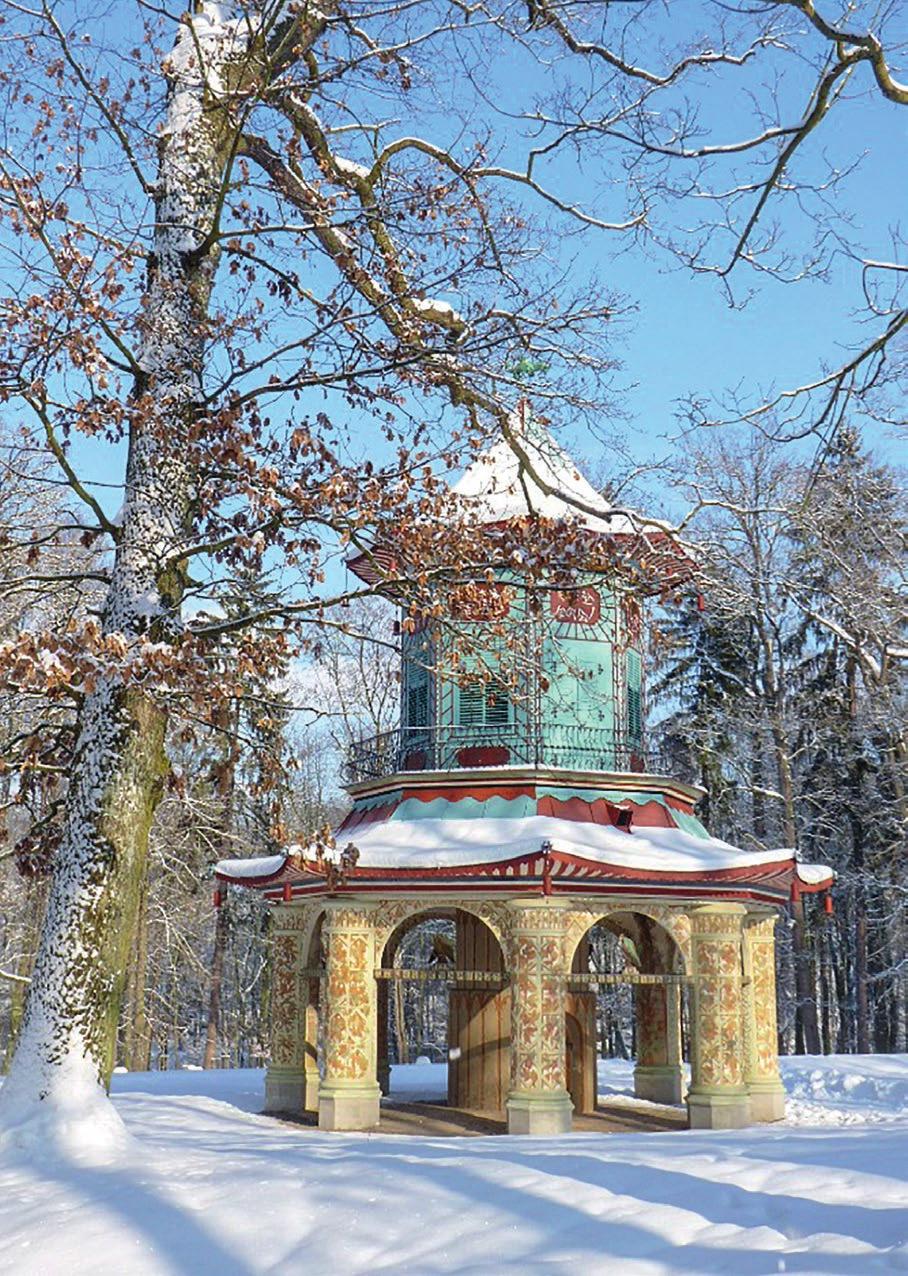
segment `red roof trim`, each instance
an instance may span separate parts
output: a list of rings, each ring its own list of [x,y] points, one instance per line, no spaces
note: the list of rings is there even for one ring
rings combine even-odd
[[[458,785],[427,787],[404,787],[402,800],[416,799],[427,803],[439,798],[455,803],[467,798],[472,798],[478,801],[485,801],[495,797],[511,800],[522,797],[535,798],[537,786],[530,784],[502,785],[493,783],[488,785]]]
[[[617,896],[685,899],[750,901],[781,907],[787,903],[788,893],[769,884],[730,886],[717,884],[713,887],[703,884],[693,886],[677,883],[653,884],[611,881],[607,879],[588,879],[583,886],[583,896]],[[451,885],[432,879],[427,881],[393,882],[380,882],[368,887],[355,883],[337,887],[330,897],[375,893],[381,897],[403,895],[418,889],[420,895],[435,895],[450,899]],[[532,892],[545,893],[543,880],[540,876],[482,881],[481,885],[474,880],[460,888],[465,896],[513,895],[516,887],[521,894]],[[550,886],[550,894],[570,896],[578,894],[577,883],[570,881],[555,881]],[[293,898],[327,897],[327,891],[310,887],[293,887]],[[265,898],[279,903],[283,897],[281,889],[272,885],[264,891]]]
[[[796,868],[795,860],[789,858],[764,864],[691,872],[633,868],[588,860],[580,856],[553,849],[548,856],[553,872],[546,873],[554,889],[576,890],[581,882],[585,891],[597,883],[635,883],[656,886],[671,884],[681,892],[731,884],[751,885],[779,892],[787,898]],[[345,883],[336,885],[335,891],[367,890],[381,883],[387,888],[407,889],[417,882],[437,883],[437,889],[448,889],[454,881],[481,881],[486,888],[499,884],[512,888],[516,885],[542,880],[545,858],[541,851],[501,861],[430,868],[379,868],[357,867],[347,871]],[[301,863],[288,857],[277,873],[250,878],[217,873],[218,880],[252,889],[265,890],[291,882],[297,893],[325,893],[327,885],[324,873],[312,862]],[[803,893],[816,893],[830,889],[832,876],[814,884],[800,884]]]

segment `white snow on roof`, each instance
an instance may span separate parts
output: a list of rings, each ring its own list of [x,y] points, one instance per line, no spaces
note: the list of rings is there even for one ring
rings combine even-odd
[[[835,877],[833,870],[826,865],[798,863],[797,868],[797,874],[799,879],[807,885],[816,885],[824,881]]]
[[[524,466],[506,439],[500,440],[479,456],[466,470],[451,490],[467,504],[469,516],[492,522],[535,514],[553,519],[574,519],[591,530],[604,534],[628,534],[662,526],[624,512],[614,513],[609,503],[580,472],[571,458],[546,430],[535,422],[526,430],[515,417],[514,432],[530,463],[529,468]],[[543,490],[545,485],[554,488],[557,495]],[[570,498],[589,508],[578,508]]]
[[[214,872],[236,878],[256,878],[262,876],[269,876],[279,871],[285,862],[287,856],[283,853],[271,856],[242,859],[228,859],[217,862]]]
[[[542,841],[551,841],[554,850],[623,868],[692,873],[789,861],[791,852],[777,850],[750,854],[717,839],[692,836],[677,829],[639,827],[629,833],[613,827],[538,815],[520,818],[457,818],[386,821],[351,830],[351,837],[360,854],[358,867],[411,869],[455,867],[472,863],[492,863],[539,851]]]
[[[546,840],[555,851],[625,869],[694,874],[791,862],[792,852],[787,848],[747,853],[717,838],[690,835],[679,829],[638,826],[628,833],[615,827],[538,815],[515,818],[482,817],[383,821],[350,831],[353,842],[359,852],[359,868],[426,870],[499,862],[538,852]],[[256,878],[277,873],[286,861],[284,854],[254,859],[220,861],[216,871],[232,878]],[[805,884],[816,885],[834,876],[825,865],[799,864],[798,875]],[[306,857],[305,847],[292,848]]]

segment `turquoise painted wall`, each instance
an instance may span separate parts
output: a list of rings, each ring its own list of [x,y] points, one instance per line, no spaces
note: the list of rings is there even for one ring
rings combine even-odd
[[[590,770],[628,769],[642,751],[643,667],[639,625],[629,634],[627,609],[619,593],[596,583],[597,604],[565,611],[549,591],[540,592],[541,606],[531,613],[521,592],[515,589],[504,626],[524,657],[522,661],[507,653],[507,643],[486,625],[471,622],[460,630],[482,655],[462,654],[457,673],[452,672],[454,637],[442,631],[434,642],[428,633],[402,635],[402,722],[407,746],[420,750],[428,743],[435,752],[429,764],[444,769],[465,765],[492,765],[490,749],[508,749],[510,761],[553,765]],[[503,667],[518,682],[512,691],[502,683],[464,680],[463,674],[483,666],[490,672]]]

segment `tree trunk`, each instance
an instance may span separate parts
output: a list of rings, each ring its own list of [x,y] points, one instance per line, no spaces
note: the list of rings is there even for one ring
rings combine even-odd
[[[851,1048],[850,1029],[853,1019],[849,1003],[848,981],[845,962],[841,960],[833,961],[833,976],[835,981],[837,1005],[838,1028],[836,1053],[847,1053]],[[837,941],[835,947],[836,952],[841,954],[847,951],[846,937],[848,928],[847,919],[840,916],[837,922]]]
[[[824,1054],[832,1054],[833,1048],[831,1019],[832,995],[830,984],[830,975],[831,957],[829,940],[830,928],[828,924],[823,927],[820,940],[820,973],[821,1013],[820,1018],[822,1038],[822,1050]]]
[[[226,901],[222,899],[217,910],[209,989],[209,998],[204,1067],[208,1070],[216,1065],[225,951],[229,932],[229,918]],[[230,839],[233,832],[237,766],[239,761],[240,703],[238,697],[233,704],[227,739],[227,752],[219,771],[217,789],[221,801],[222,855],[229,855],[232,843]]]
[[[816,1000],[816,979],[811,949],[808,939],[805,911],[802,897],[798,897],[792,904],[793,925],[792,934],[796,999],[796,1048],[798,1053],[819,1054],[821,1049]],[[794,850],[797,846],[797,823],[795,814],[794,791],[790,757],[778,702],[778,693],[773,675],[768,688],[772,702],[771,727],[776,757],[779,788],[783,798],[783,826],[785,843]]]
[[[807,928],[803,898],[792,903],[793,920],[792,939],[796,993],[797,1041],[797,1053],[819,1054],[821,1050],[816,1001],[816,982],[810,946],[807,937]]]
[[[35,1097],[44,1098],[52,1088],[53,1069],[70,1053],[88,1058],[105,1084],[113,1067],[120,1001],[144,875],[148,833],[165,768],[163,749],[164,715],[138,692],[122,690],[106,679],[86,700],[68,796],[64,834],[55,869],[43,932],[10,1082],[22,1058],[34,1071]]]
[[[856,1043],[857,1053],[870,1053],[870,1020],[868,968],[867,921],[865,902],[863,896],[863,882],[859,881],[855,897],[855,916],[854,939],[855,963],[855,999]]]
[[[397,1059],[400,1064],[409,1064],[409,1050],[405,1019],[404,994],[404,986],[403,981],[395,980],[394,987],[395,1027],[397,1042]]]
[[[229,919],[225,900],[221,902],[221,906],[217,909],[209,991],[208,1019],[206,1033],[206,1042],[203,1065],[207,1069],[215,1068],[218,1063],[217,1056],[224,960],[229,928]]]
[[[754,615],[754,622],[762,654],[762,679],[764,696],[775,757],[778,787],[782,797],[782,820],[785,845],[796,851],[798,838],[791,759],[785,723],[785,671],[773,629],[767,618],[773,614],[769,577],[763,566],[763,554],[757,537],[750,536],[758,575],[755,592],[758,602]],[[820,1051],[820,1037],[816,1001],[816,979],[808,940],[803,902],[800,897],[792,901],[792,944],[796,999],[796,1050],[817,1055]]]
[[[868,958],[868,924],[867,913],[868,881],[866,867],[866,845],[863,815],[864,804],[863,793],[864,762],[859,748],[857,758],[851,760],[845,779],[852,839],[852,863],[856,882],[854,896],[855,1010],[857,1046],[858,1053],[869,1053],[871,1048],[869,967]],[[857,717],[858,706],[856,661],[853,655],[848,655],[846,663],[846,684],[848,695],[848,713],[852,724],[851,731],[854,738],[857,733],[854,724]]]
[[[131,992],[129,1012],[129,1027],[126,1064],[131,1071],[147,1071],[150,1065],[150,1035],[146,999],[146,992],[148,968],[147,878],[142,888],[131,977]]]
[[[101,625],[104,633],[138,655],[143,639],[166,644],[178,629],[185,574],[173,564],[190,531],[195,482],[188,430],[197,415],[210,293],[218,252],[205,244],[216,210],[223,169],[222,114],[206,102],[205,68],[199,67],[197,49],[207,57],[209,75],[222,66],[229,49],[223,30],[208,22],[195,31],[183,24],[169,63],[168,115],[160,136],[153,251],[148,258],[148,293],[143,312],[130,430],[123,518]],[[65,1064],[108,1085],[113,1062],[121,996],[145,877],[149,830],[167,769],[164,747],[165,711],[146,693],[114,673],[101,673],[84,700],[45,923],[16,1056],[0,1099],[0,1110],[22,1117],[21,1106],[40,1102],[52,1092]]]
[[[767,832],[765,789],[766,785],[763,764],[763,740],[760,730],[755,730],[751,736],[751,791],[752,821],[754,837],[761,844],[765,843]]]

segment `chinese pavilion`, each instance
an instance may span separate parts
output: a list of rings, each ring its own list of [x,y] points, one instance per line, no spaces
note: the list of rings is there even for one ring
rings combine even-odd
[[[747,853],[710,836],[694,812],[702,790],[669,777],[647,762],[642,723],[643,653],[640,583],[605,566],[617,557],[648,559],[652,593],[689,574],[690,562],[663,528],[610,508],[548,434],[536,424],[524,433],[521,460],[504,440],[468,467],[453,493],[480,533],[538,514],[587,539],[592,567],[584,581],[542,591],[542,606],[529,607],[510,570],[478,586],[465,622],[485,649],[471,676],[453,672],[444,648],[456,638],[420,624],[403,626],[401,727],[351,748],[346,769],[352,808],[328,844],[295,847],[266,859],[221,862],[216,877],[263,893],[273,906],[272,1036],[265,1105],[271,1111],[316,1111],[322,1129],[367,1129],[378,1124],[380,1097],[388,1082],[388,996],[393,979],[427,975],[395,966],[395,952],[408,930],[430,916],[451,919],[455,925],[454,964],[430,973],[448,982],[448,1103],[460,1109],[507,1113],[508,1132],[542,1134],[570,1130],[573,1112],[589,1112],[596,1104],[596,987],[617,978],[591,969],[589,936],[598,923],[620,938],[629,960],[621,979],[635,985],[636,1095],[672,1104],[684,1100],[681,1007],[686,993],[691,1075],[685,1099],[692,1127],[728,1128],[782,1118],[785,1103],[777,1063],[774,929],[779,909],[802,892],[829,891],[833,874],[822,866],[798,864],[789,850]],[[500,635],[518,624],[532,650],[516,682],[495,676],[503,659]],[[380,548],[351,562],[351,569],[373,582],[380,567]]]

